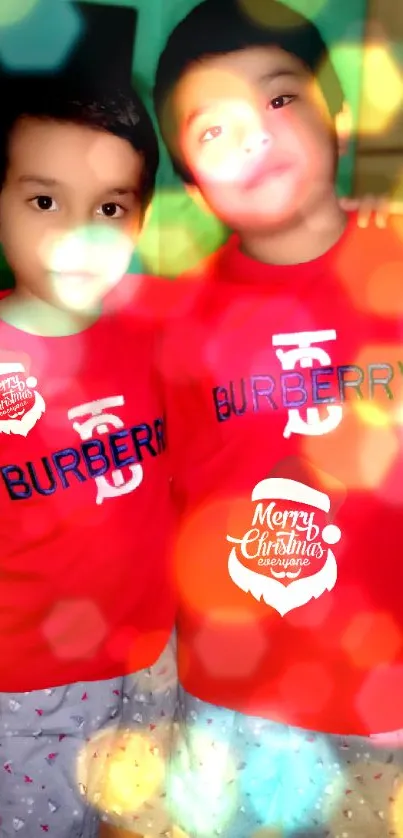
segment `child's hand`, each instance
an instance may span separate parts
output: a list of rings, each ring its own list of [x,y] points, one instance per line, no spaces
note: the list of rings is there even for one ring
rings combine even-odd
[[[379,228],[386,228],[389,215],[399,214],[403,214],[403,202],[391,200],[386,196],[381,196],[367,195],[360,198],[342,198],[339,203],[345,211],[358,211],[358,223],[360,227],[367,228],[372,215],[374,215],[375,225]]]

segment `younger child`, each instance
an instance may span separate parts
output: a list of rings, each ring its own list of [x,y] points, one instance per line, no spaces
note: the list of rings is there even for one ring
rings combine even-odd
[[[205,0],[185,18],[171,35],[158,65],[154,102],[176,169],[235,233],[226,245],[182,283],[188,290],[164,342],[168,426],[182,526],[175,556],[180,602],[178,632],[182,730],[172,784],[177,820],[190,835],[234,838],[269,836],[384,838],[402,831],[403,759],[399,731],[403,728],[403,625],[400,590],[403,525],[401,426],[402,372],[402,219],[398,216],[385,228],[359,226],[357,214],[342,211],[334,189],[338,158],[337,114],[343,110],[343,93],[316,26],[275,0]]]
[[[99,831],[99,815],[135,834],[161,835],[168,826],[162,803],[163,762],[176,698],[172,650],[165,651],[173,626],[174,612],[168,564],[170,511],[163,408],[156,381],[153,359],[157,319],[149,302],[148,279],[140,276],[121,282],[152,194],[158,162],[158,147],[152,124],[139,99],[131,90],[102,97],[63,82],[42,79],[16,84],[1,127],[0,229],[3,248],[15,279],[15,289],[0,302],[0,481],[1,503],[0,713],[0,834],[36,838],[48,832],[58,838],[93,838]],[[118,769],[114,763],[114,735],[121,729]],[[121,767],[125,747],[129,756]]]

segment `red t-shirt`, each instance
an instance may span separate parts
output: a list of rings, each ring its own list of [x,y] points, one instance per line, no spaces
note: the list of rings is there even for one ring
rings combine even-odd
[[[402,405],[403,363],[403,219],[391,220],[387,229],[361,229],[352,214],[344,235],[328,253],[307,264],[280,267],[261,264],[243,255],[234,237],[203,268],[184,279],[185,294],[163,342],[169,446],[173,457],[176,493],[183,515],[175,562],[180,600],[179,633],[180,679],[187,690],[205,701],[310,729],[348,734],[389,731],[403,728],[403,642],[402,571],[403,513]]]
[[[171,522],[164,412],[155,369],[155,342],[158,314],[147,301],[139,278],[135,278],[140,305],[116,307],[87,330],[69,337],[36,337],[0,321],[0,581],[0,691],[27,691],[82,680],[106,679],[139,670],[155,662],[173,628],[174,608],[168,550]]]

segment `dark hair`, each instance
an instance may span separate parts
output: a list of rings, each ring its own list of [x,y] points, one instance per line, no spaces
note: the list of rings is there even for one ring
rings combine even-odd
[[[154,86],[154,105],[162,133],[165,138],[163,110],[170,94],[181,77],[191,65],[204,59],[252,47],[265,46],[276,46],[295,56],[314,74],[326,64],[326,69],[318,79],[331,115],[335,116],[341,109],[344,97],[340,81],[329,59],[329,51],[318,29],[310,20],[277,0],[260,0],[263,22],[257,20],[240,5],[240,0],[205,0],[191,11],[173,30],[159,59]],[[178,173],[188,182],[192,180],[188,172],[174,159],[174,165]]]
[[[8,148],[10,135],[17,121],[24,116],[73,123],[105,131],[128,141],[132,146],[144,158],[144,167],[141,196],[144,207],[148,204],[152,197],[155,185],[156,174],[159,162],[159,153],[157,137],[150,117],[140,98],[130,85],[115,91],[101,90],[94,87],[90,87],[78,80],[59,77],[36,77],[27,78],[17,77],[8,80],[4,86],[7,93],[7,101],[2,111],[0,122],[0,184],[4,184],[8,163]]]

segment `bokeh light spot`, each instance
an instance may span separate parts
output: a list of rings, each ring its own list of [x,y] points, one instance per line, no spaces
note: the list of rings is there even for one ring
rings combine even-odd
[[[90,308],[99,304],[103,297],[116,286],[125,273],[130,263],[133,246],[130,236],[121,231],[103,223],[94,223],[57,236],[46,234],[40,245],[40,257],[46,269],[52,276],[53,292],[64,306],[70,310],[84,312]]]
[[[257,814],[260,822],[270,829],[281,827],[287,835],[298,834],[299,829],[306,829],[308,821],[325,822],[327,814],[337,807],[343,780],[342,773],[326,737],[320,735],[283,726],[274,726],[270,730],[270,723],[265,723],[263,729],[258,732],[258,747],[252,747],[245,759],[247,766],[242,773],[241,785],[243,794],[250,798],[251,803]]]
[[[333,44],[331,48],[331,58],[336,68],[343,68],[345,77],[349,76],[353,78],[359,76],[361,71],[363,56],[363,49],[360,43],[356,41],[344,42],[340,41]]]
[[[16,71],[27,71],[38,72],[59,70],[65,63],[81,35],[82,29],[82,18],[77,8],[68,0],[57,2],[53,0],[38,0],[30,5],[28,13],[18,14],[13,24],[2,28],[0,48],[0,59],[8,69]],[[23,8],[22,0],[6,0],[6,7],[12,6]],[[0,25],[4,1],[1,2]]]
[[[379,266],[370,274],[367,289],[367,300],[369,308],[381,316],[391,316],[395,317],[403,313],[403,297],[401,289],[403,270],[403,257],[402,260],[394,262],[385,261],[385,263]]]
[[[0,7],[0,27],[12,26],[20,21],[25,17],[29,15],[34,7],[41,0],[2,0]]]
[[[128,731],[104,730],[92,737],[80,753],[77,762],[77,780],[79,788],[83,789],[88,802],[102,812],[119,815],[135,815],[144,804],[151,799],[164,780],[164,764],[158,750],[146,736]]]
[[[234,758],[229,752],[229,745],[217,738],[217,718],[212,720],[212,731],[211,735],[190,724],[186,733],[186,746],[177,749],[172,761],[168,777],[168,794],[174,822],[188,833],[208,838],[219,830],[223,830],[235,813],[238,802],[237,774]]]
[[[357,129],[360,135],[374,135],[379,134],[386,130],[389,125],[399,112],[403,101],[403,79],[388,47],[381,42],[368,44],[364,47],[359,43],[345,43],[341,42],[333,45],[331,52],[332,61],[337,69],[342,72],[345,79],[362,78],[361,99]]]
[[[394,214],[390,217],[389,222],[389,226],[393,231],[397,240],[397,244],[399,251],[403,244],[403,205],[401,205],[399,212]],[[400,252],[399,255],[400,258]]]
[[[397,435],[393,428],[369,424],[363,426],[361,419],[355,408],[345,415],[342,425],[338,428],[336,440],[333,436],[322,438],[319,449],[315,439],[307,438],[304,442],[305,456],[316,461],[319,467],[333,472],[334,476],[348,488],[363,489],[374,489],[378,488],[388,473],[399,451],[399,443]],[[345,456],[345,451],[349,451],[349,457]]]
[[[256,717],[239,717],[223,709],[209,705],[195,705],[194,711],[190,710],[187,719],[186,731],[179,731],[178,743],[169,778],[169,799],[173,805],[172,815],[176,823],[190,835],[207,836],[224,834],[231,818],[237,823],[240,832],[249,820],[262,825],[261,835],[297,834],[299,829],[306,828],[307,819],[318,824],[338,805],[344,782],[342,771],[328,737],[295,729]]]
[[[402,643],[402,634],[395,622],[388,613],[367,611],[356,614],[352,619],[342,638],[342,645],[356,667],[367,669],[385,663],[391,662],[396,658]]]
[[[228,619],[223,611],[222,615],[217,615],[198,633],[195,643],[199,655],[206,669],[211,675],[223,678],[246,678],[256,671],[267,649],[267,639],[257,619],[252,623],[250,613],[245,612],[244,619],[237,611],[236,615],[229,613],[228,617],[236,620],[232,626],[230,642],[222,643],[216,642],[215,637],[220,637],[219,628],[220,623],[228,628]]]
[[[110,658],[116,661],[126,661],[134,644],[138,632],[134,627],[129,625],[127,626],[121,626],[111,633],[108,639],[107,646],[107,651]]]
[[[175,568],[177,584],[182,597],[186,598],[189,606],[203,614],[212,608],[220,608],[222,604],[222,585],[228,586],[228,574],[227,567],[223,565],[222,572],[218,567],[211,549],[211,545],[214,541],[214,535],[219,539],[225,537],[220,527],[222,521],[226,521],[236,499],[217,501],[202,506],[183,520],[175,552]],[[204,567],[203,573],[198,573],[197,569],[199,565]],[[214,570],[215,584],[211,585],[212,571]],[[250,504],[248,499],[247,507],[249,512]],[[245,614],[242,610],[242,622]],[[189,555],[193,557],[189,562]],[[241,601],[241,610],[244,607]]]
[[[376,666],[368,676],[356,699],[356,707],[367,728],[374,733],[384,730],[398,730],[402,728],[403,713],[401,697],[403,693],[403,666],[396,664]]]
[[[147,632],[141,633],[134,626],[128,625],[123,625],[110,632],[108,638],[106,645],[108,655],[114,660],[123,663],[126,671],[132,672],[147,668],[151,661],[157,660],[168,641],[166,632],[162,631]]]
[[[399,69],[393,58],[389,47],[381,41],[373,42],[362,47],[360,43],[341,43],[334,46],[331,51],[332,59],[339,70],[343,70],[343,75],[347,78],[361,77],[362,90],[358,123],[357,129],[360,134],[367,135],[379,134],[387,129],[389,125],[399,112],[403,98],[403,83]]]
[[[353,363],[365,373],[365,379],[362,389],[364,399],[351,402],[355,415],[366,425],[386,429],[399,426],[401,422],[401,408],[403,401],[403,384],[402,365],[403,357],[401,343],[368,344],[361,349]]]
[[[176,825],[173,825],[172,832],[172,838],[190,838],[189,834]]]
[[[378,405],[368,401],[357,401],[354,405],[353,409],[364,423],[376,427],[388,427],[391,423],[390,415]]]
[[[309,609],[298,608],[291,611],[284,616],[283,620],[294,627],[306,629],[308,628],[320,630],[321,625],[328,619],[332,606],[332,598],[327,596],[323,596],[316,600],[311,600]]]
[[[329,0],[286,0],[287,4],[293,9],[305,17],[311,20],[319,15],[325,7],[328,1]],[[282,0],[283,3],[285,0]]]
[[[386,477],[399,451],[399,441],[397,435],[392,429],[371,427],[364,432],[362,442],[360,455],[361,463],[360,471],[362,476],[363,486],[374,489],[378,488]]]
[[[397,838],[403,838],[403,784],[401,781],[400,786],[395,793],[394,797],[394,801],[392,803],[392,821],[394,829],[397,834]]]
[[[56,657],[65,660],[77,660],[84,659],[94,654],[106,636],[107,630],[107,625],[98,607],[91,600],[83,599],[68,599],[57,602],[43,625],[43,632]]]
[[[311,19],[319,14],[328,0],[287,0],[287,2],[280,2],[285,8],[280,10],[274,9],[271,4],[267,4],[259,0],[238,0],[240,6],[244,13],[256,24],[263,26],[280,28],[281,27],[286,28],[295,24],[294,16],[290,14],[289,8]]]
[[[360,223],[352,228],[351,233],[335,259],[335,268],[338,278],[346,293],[359,311],[372,314],[379,317],[396,316],[400,309],[400,293],[394,295],[394,308],[391,304],[391,297],[396,289],[396,277],[403,268],[402,248],[403,238],[403,215],[394,214],[388,217],[387,228],[382,235],[368,236],[368,246],[363,248],[360,244]],[[370,226],[373,230],[376,226],[375,218],[366,225],[364,217],[362,226]],[[389,255],[385,261],[385,251]]]
[[[306,712],[313,713],[322,711],[328,700],[332,692],[332,682],[325,666],[316,663],[306,662],[301,662],[288,667],[279,684],[279,690],[283,697],[286,705],[295,701],[294,696],[298,694],[298,705],[301,712]]]
[[[213,215],[202,210],[190,197],[179,191],[160,191],[154,198],[149,219],[140,237],[138,244],[138,253],[148,272],[155,275],[174,278],[185,271],[191,270],[206,256],[216,250],[223,242],[225,235],[222,225]]]
[[[403,100],[403,79],[387,45],[380,43],[374,43],[366,46],[363,51],[362,88],[362,104],[359,122],[359,132],[366,134],[379,134],[386,130],[388,126],[400,110]]]
[[[147,246],[154,250],[153,256],[149,250],[146,254],[144,237],[140,246],[140,254],[144,261],[151,268],[153,273],[173,277],[184,272],[190,266],[200,261],[202,257],[202,252],[191,230],[185,227],[181,219],[173,220],[170,225],[165,225],[159,232],[155,231],[155,237],[153,243],[150,236]]]

